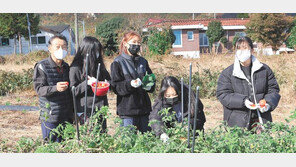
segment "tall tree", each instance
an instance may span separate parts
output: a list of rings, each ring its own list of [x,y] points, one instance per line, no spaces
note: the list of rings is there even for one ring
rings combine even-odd
[[[289,31],[288,30],[289,36],[287,39],[286,43],[289,48],[292,48],[296,50],[296,19],[295,17],[292,25]]]
[[[0,13],[0,35],[4,37],[13,38],[14,38],[14,44],[16,49],[16,37],[18,38],[19,44],[19,53],[22,53],[22,43],[21,38],[22,36],[28,39],[29,37],[28,31],[28,27],[26,13]],[[39,29],[38,24],[39,26],[40,16],[37,14],[29,14],[29,17],[31,34],[34,35],[38,33]]]
[[[275,51],[280,47],[287,38],[289,35],[289,33],[286,33],[290,26],[292,22],[292,18],[290,16],[286,16],[286,14],[276,13],[260,13],[256,14],[251,14],[250,17],[250,22],[246,25],[247,27],[247,33],[251,38],[253,40],[257,42],[261,42],[264,46],[269,45],[271,45],[272,49]]]
[[[168,53],[172,47],[172,45],[176,39],[174,34],[172,30],[168,27],[163,27],[161,31],[160,32],[157,28],[153,28],[149,30],[149,34],[146,36],[148,36],[147,43],[150,53],[151,51],[153,54],[157,54],[162,55]]]
[[[249,18],[249,14],[247,13],[238,13],[237,16],[237,18]]]
[[[221,38],[224,36],[224,31],[222,27],[222,23],[219,21],[214,20],[212,21],[208,24],[208,30],[206,31],[206,35],[207,35],[209,40],[209,44],[210,48],[213,48],[213,44],[216,43],[217,43],[217,46],[216,51],[218,51],[218,46],[219,48]],[[211,49],[210,50],[211,52]]]
[[[128,23],[127,20],[121,17],[116,17],[109,20],[107,20],[102,23],[97,25],[96,32],[96,33],[99,37],[102,44],[106,50],[105,51],[106,55],[110,56],[118,51],[118,47],[119,43],[118,38],[120,34],[119,33],[126,27],[128,27]]]

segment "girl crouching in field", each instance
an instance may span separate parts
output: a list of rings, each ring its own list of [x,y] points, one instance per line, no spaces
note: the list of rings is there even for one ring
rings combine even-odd
[[[170,137],[166,134],[163,129],[165,123],[168,128],[172,127],[172,122],[163,122],[162,118],[161,111],[166,108],[170,108],[169,113],[170,115],[175,110],[175,121],[180,122],[182,121],[181,90],[181,86],[180,81],[176,78],[172,76],[167,76],[162,80],[161,85],[160,92],[158,98],[154,102],[153,109],[149,117],[150,121],[157,120],[151,126],[156,136],[160,136],[161,140],[166,141]],[[203,127],[206,120],[203,109],[203,105],[199,98],[198,104],[197,125],[197,130],[203,130]],[[189,102],[188,97],[189,87],[185,84],[183,91],[184,91],[183,100],[184,104],[183,108],[184,113],[184,117],[188,117],[188,104]],[[191,95],[191,116],[190,123],[193,128],[195,106],[194,104],[196,98],[193,92]]]

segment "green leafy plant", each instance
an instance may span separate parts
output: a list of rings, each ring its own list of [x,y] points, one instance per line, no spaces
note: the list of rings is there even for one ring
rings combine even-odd
[[[37,141],[30,138],[21,138],[14,149],[8,149],[5,141],[1,141],[1,152],[24,152],[47,153],[187,153],[191,152],[191,148],[188,148],[187,141],[187,124],[185,119],[184,126],[180,123],[174,122],[174,112],[169,112],[169,108],[163,109],[160,113],[164,122],[169,121],[174,123],[174,127],[167,127],[164,123],[164,129],[170,138],[165,144],[151,132],[141,133],[137,131],[135,126],[121,127],[116,128],[114,136],[100,130],[101,126],[95,119],[100,118],[108,118],[110,114],[107,107],[102,107],[90,120],[94,123],[93,127],[98,127],[88,131],[85,125],[80,126],[80,141],[78,142],[76,138],[76,132],[75,128],[72,124],[68,123],[64,126],[60,126],[53,131],[63,137],[63,141],[59,143],[55,142],[42,142],[38,137]],[[296,153],[296,126],[282,123],[269,123],[265,125],[265,130],[260,134],[256,134],[253,129],[251,131],[238,127],[228,127],[224,123],[206,132],[196,131],[200,135],[196,137],[195,149],[195,153]],[[296,111],[295,109],[287,120],[291,122],[296,120]],[[115,119],[116,124],[121,123],[120,119]],[[191,132],[190,141],[191,145],[193,137]]]
[[[172,47],[173,42],[174,44],[175,38],[175,37],[171,29],[163,27],[161,30],[154,28],[150,29],[149,32],[147,42],[148,47],[150,52],[155,55],[160,55],[167,54],[170,50]]]
[[[219,70],[215,71],[211,71],[210,69],[203,69],[202,72],[200,72],[198,71],[192,74],[192,88],[196,88],[198,85],[200,88],[199,94],[200,98],[212,98],[216,96],[216,92],[217,84],[220,73],[220,71]],[[183,75],[182,77],[185,78],[184,81],[185,83],[189,83],[189,80],[187,75]],[[181,77],[179,77],[179,81],[181,78]]]
[[[294,20],[293,23],[293,25],[290,31],[290,34],[286,42],[287,42],[287,46],[290,48],[296,49],[296,20]]]
[[[247,29],[246,31],[253,41],[260,42],[264,45],[271,45],[271,46],[274,51],[278,49],[283,43],[287,38],[289,34],[285,33],[292,23],[292,18],[283,13],[253,13],[255,14],[250,14],[250,21],[246,24]]]
[[[224,35],[224,31],[222,27],[222,23],[219,21],[214,21],[216,20],[209,22],[208,29],[206,32],[206,36],[207,35],[209,40],[209,44],[210,48],[212,48],[214,43],[218,42],[219,45],[221,39]],[[218,44],[216,49],[218,52],[218,46],[219,46]],[[210,50],[211,52],[211,49]]]
[[[150,87],[154,85],[156,80],[155,74],[151,73],[153,74],[147,74],[143,77],[142,82],[142,86],[144,89],[148,87]]]
[[[118,39],[120,30],[121,30],[128,24],[126,19],[125,19],[121,17],[117,17],[109,20],[104,21],[104,22],[97,25],[96,30],[96,34],[101,38],[100,40],[105,49],[105,53],[109,56],[117,52],[118,52],[118,46],[119,44]]]
[[[23,70],[23,72],[21,73],[8,72],[0,70],[0,96],[8,94],[6,93],[11,93],[16,91],[17,90],[24,90],[33,89],[33,69],[31,68],[27,70]]]
[[[232,41],[232,45],[234,49],[232,50],[235,50],[236,43],[240,36],[237,34],[236,34],[233,39]]]

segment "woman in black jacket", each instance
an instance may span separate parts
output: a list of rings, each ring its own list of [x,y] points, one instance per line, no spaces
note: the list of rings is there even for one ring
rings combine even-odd
[[[111,80],[112,89],[117,96],[117,113],[123,121],[123,126],[127,126],[132,125],[136,126],[139,131],[143,132],[150,131],[150,127],[148,125],[149,119],[149,115],[151,111],[151,102],[147,92],[152,93],[155,88],[155,84],[151,85],[148,87],[142,85],[142,81],[143,77],[147,74],[153,74],[146,59],[139,55],[140,50],[141,38],[139,34],[135,32],[129,32],[124,34],[123,38],[120,45],[120,55],[116,57],[114,61],[111,65],[111,74],[112,82]]]
[[[87,117],[89,118],[91,114],[92,103],[94,94],[91,88],[91,84],[96,81],[96,75],[99,62],[100,64],[100,75],[98,79],[100,81],[106,81],[104,80],[110,81],[111,77],[106,69],[103,61],[102,46],[100,42],[95,38],[90,36],[86,36],[83,40],[79,47],[74,59],[70,67],[70,87],[75,86],[75,94],[77,101],[78,114],[82,114],[84,110],[85,102],[85,86],[86,82],[85,78],[86,72],[85,73],[86,58],[86,54],[89,54],[88,59],[88,78],[87,85],[88,83],[87,90]],[[108,106],[107,94],[104,96],[96,96],[95,101],[95,105],[99,110],[103,106]],[[99,122],[102,123],[103,130],[106,129],[106,119],[104,122]],[[83,125],[83,119],[80,119],[80,121]],[[96,112],[94,109],[94,113]],[[83,116],[80,117],[83,118]]]
[[[170,108],[169,113],[170,115],[175,110],[175,121],[180,122],[182,121],[181,100],[181,85],[180,81],[176,78],[172,76],[167,76],[162,80],[161,85],[160,92],[158,98],[154,102],[153,109],[149,117],[150,121],[156,120],[156,122],[152,123],[151,127],[154,132],[158,137],[160,136],[163,141],[166,141],[168,138],[167,134],[163,131],[164,124],[169,128],[172,127],[172,122],[166,122],[165,124],[162,119],[163,115],[160,114],[161,110],[166,108]],[[200,99],[198,103],[197,124],[197,130],[203,130],[203,127],[206,120],[203,109],[203,105]],[[184,104],[183,108],[184,114],[185,119],[188,115],[188,101],[189,103],[188,96],[189,90],[188,86],[184,84],[183,95]],[[191,101],[191,116],[190,123],[193,127],[194,117],[195,105],[196,98],[194,93],[192,90],[190,102]]]
[[[217,97],[222,104],[224,109],[224,121],[230,126],[246,127],[250,130],[253,123],[258,122],[258,118],[257,110],[260,110],[259,114],[261,115],[263,123],[272,122],[271,112],[276,108],[280,100],[279,87],[273,72],[272,71],[269,66],[260,62],[252,55],[253,51],[253,44],[250,38],[246,37],[241,37],[237,40],[236,47],[235,63],[223,70],[218,80],[217,91]],[[260,103],[264,105],[259,105]]]

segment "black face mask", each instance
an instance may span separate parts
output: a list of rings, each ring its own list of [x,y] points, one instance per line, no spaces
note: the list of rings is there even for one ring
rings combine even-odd
[[[137,54],[140,50],[140,45],[133,44],[129,44],[129,46],[130,46],[128,50],[129,50],[129,52],[133,55],[137,55]]]
[[[179,100],[179,98],[177,97],[173,97],[175,98],[166,98],[164,99],[166,103],[166,104],[171,105],[172,105],[176,104]]]

